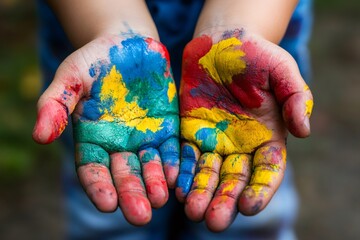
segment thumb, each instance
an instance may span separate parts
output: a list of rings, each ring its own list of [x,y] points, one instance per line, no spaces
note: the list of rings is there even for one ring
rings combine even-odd
[[[282,105],[282,112],[283,118],[288,129],[295,137],[307,137],[310,133],[310,127],[309,120],[313,105],[313,97],[309,88],[306,84],[301,75],[296,62],[289,53],[282,49],[280,51],[279,57],[274,57],[270,67],[270,84],[275,94],[278,103]]]
[[[45,92],[41,96],[37,104],[38,113],[37,114],[37,118],[33,132],[33,138],[37,143],[46,144],[50,143],[60,136],[68,123],[68,117],[73,111],[78,102],[83,95],[84,85],[80,76],[79,68],[71,61],[65,60],[59,67],[52,82]]]

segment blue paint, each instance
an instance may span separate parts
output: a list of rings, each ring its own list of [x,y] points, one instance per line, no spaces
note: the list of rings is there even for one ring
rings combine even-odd
[[[216,140],[217,134],[217,129],[215,128],[204,128],[199,130],[198,130],[195,135],[195,137],[198,141],[202,141],[201,142],[200,148],[202,152],[211,152],[215,150],[217,143],[217,138]]]
[[[89,74],[91,77],[95,77],[96,73],[95,68],[96,67],[92,64],[89,70]]]
[[[99,74],[97,78],[94,82],[92,86],[91,93],[91,98],[83,103],[83,113],[81,117],[82,120],[90,120],[95,121],[99,119],[102,115],[103,114],[105,109],[109,110],[113,103],[110,98],[110,100],[108,101],[101,101],[100,98],[100,94],[102,85],[102,81],[104,77],[108,75],[111,69],[111,65],[100,64],[98,65],[94,65],[90,68],[89,72],[93,73],[98,72]]]
[[[177,166],[179,163],[180,148],[179,143],[179,139],[175,136],[165,141],[159,148],[160,156],[163,164],[166,165],[173,166]]]
[[[181,188],[182,191],[185,195],[190,191],[192,184],[195,172],[195,169],[197,161],[194,149],[190,146],[186,145],[182,147],[181,154],[181,158],[179,174],[177,181],[177,187]]]
[[[92,99],[84,102],[84,119],[93,120],[99,119],[103,113],[105,109],[109,110],[113,104],[113,100],[105,101],[100,101],[100,93],[103,78],[108,75],[113,66],[122,74],[123,80],[129,92],[124,99],[128,102],[136,101],[139,106],[144,109],[148,109],[148,116],[151,117],[159,115],[159,112],[168,111],[173,108],[173,113],[177,113],[178,105],[177,96],[169,105],[167,93],[169,83],[173,81],[171,77],[165,77],[164,73],[167,67],[167,60],[163,58],[159,52],[149,49],[148,44],[142,37],[134,37],[121,42],[122,47],[116,46],[110,47],[109,54],[110,63],[106,64],[100,62],[96,65],[92,65],[89,70],[90,76],[94,77],[98,71],[99,74],[92,87],[91,92]]]
[[[148,48],[148,44],[142,37],[134,37],[121,42],[122,48],[115,46],[111,48],[109,56],[110,60],[122,74],[124,83],[129,90],[129,94],[127,94],[126,99],[127,102],[136,101],[139,106],[144,109],[148,109],[148,116],[156,116],[160,110],[161,111],[169,109],[167,94],[169,83],[173,81],[171,77],[166,77],[164,76],[167,66],[167,60],[158,52]],[[172,101],[177,104],[177,99]]]
[[[109,49],[109,61],[100,61],[90,66],[89,74],[94,80],[90,94],[90,98],[84,101],[83,106],[83,112],[79,120],[74,123],[74,137],[76,142],[83,142],[90,143],[101,146],[107,152],[123,152],[128,151],[136,153],[141,150],[148,148],[152,148],[159,149],[159,153],[164,163],[174,166],[178,164],[179,160],[179,128],[178,101],[176,96],[170,104],[167,93],[169,84],[174,82],[171,76],[166,77],[164,74],[167,68],[167,60],[163,58],[161,54],[149,48],[147,42],[142,37],[135,37],[122,41],[120,46],[114,46]],[[109,122],[100,119],[106,109],[109,113],[114,103],[114,99],[109,99],[106,101],[100,100],[100,94],[103,83],[103,79],[108,75],[114,66],[121,74],[126,87],[130,91],[125,97],[126,101],[131,102],[135,101],[142,108],[148,110],[147,116],[163,119],[160,130],[155,132],[148,130],[146,132],[138,131],[133,127],[128,126],[124,123],[119,121]],[[144,162],[151,158],[145,158]]]

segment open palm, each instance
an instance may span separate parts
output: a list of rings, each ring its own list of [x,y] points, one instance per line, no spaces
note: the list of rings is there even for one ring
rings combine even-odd
[[[93,41],[68,57],[59,68],[53,82],[40,99],[38,105],[39,113],[33,136],[35,140],[41,143],[49,143],[59,136],[67,124],[67,115],[72,113],[74,137],[76,148],[76,162],[79,179],[89,197],[100,211],[114,211],[119,205],[128,221],[133,224],[140,225],[147,223],[151,218],[151,207],[157,208],[163,206],[168,198],[168,187],[174,187],[178,171],[179,145],[178,140],[179,130],[178,103],[176,89],[171,72],[168,54],[164,46],[152,39],[136,36],[125,38],[111,36]]]
[[[234,219],[238,211],[246,215],[256,214],[266,206],[279,186],[283,177],[286,165],[286,143],[287,129],[296,137],[305,137],[310,134],[309,121],[312,105],[312,95],[302,79],[296,64],[289,54],[277,46],[256,36],[245,36],[243,32],[237,30],[232,32],[227,32],[217,38],[204,35],[194,39],[188,44],[184,52],[182,79],[180,93],[181,136],[182,140],[180,173],[178,179],[176,192],[178,199],[185,202],[185,212],[190,219],[197,221],[205,219],[208,227],[214,231],[221,231],[228,227]]]

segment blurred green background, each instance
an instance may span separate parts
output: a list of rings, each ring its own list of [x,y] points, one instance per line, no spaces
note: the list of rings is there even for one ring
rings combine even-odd
[[[301,200],[301,206],[297,223],[297,232],[300,239],[360,239],[360,125],[360,0],[315,0],[315,21],[312,40],[310,45],[314,75],[314,81],[311,86],[315,99],[315,106],[312,121],[312,136],[306,140],[289,138],[289,156],[294,165],[297,185]],[[36,103],[41,87],[41,74],[39,70],[37,54],[37,35],[36,6],[34,1],[8,0],[0,0],[0,7],[0,194],[0,239],[62,239],[64,217],[62,209],[60,177],[60,166],[61,146],[57,143],[46,146],[36,145],[31,138],[31,134],[36,115]]]

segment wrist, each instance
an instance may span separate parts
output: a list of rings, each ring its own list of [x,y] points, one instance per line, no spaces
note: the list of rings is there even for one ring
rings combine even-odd
[[[235,29],[246,29],[246,32],[261,36],[263,38],[274,43],[278,44],[282,38],[285,32],[293,11],[297,3],[297,0],[276,0],[270,1],[254,0],[250,1],[246,0],[239,0],[235,1],[229,0],[207,0],[198,21],[194,34],[195,37],[212,32],[220,32],[229,31]]]

